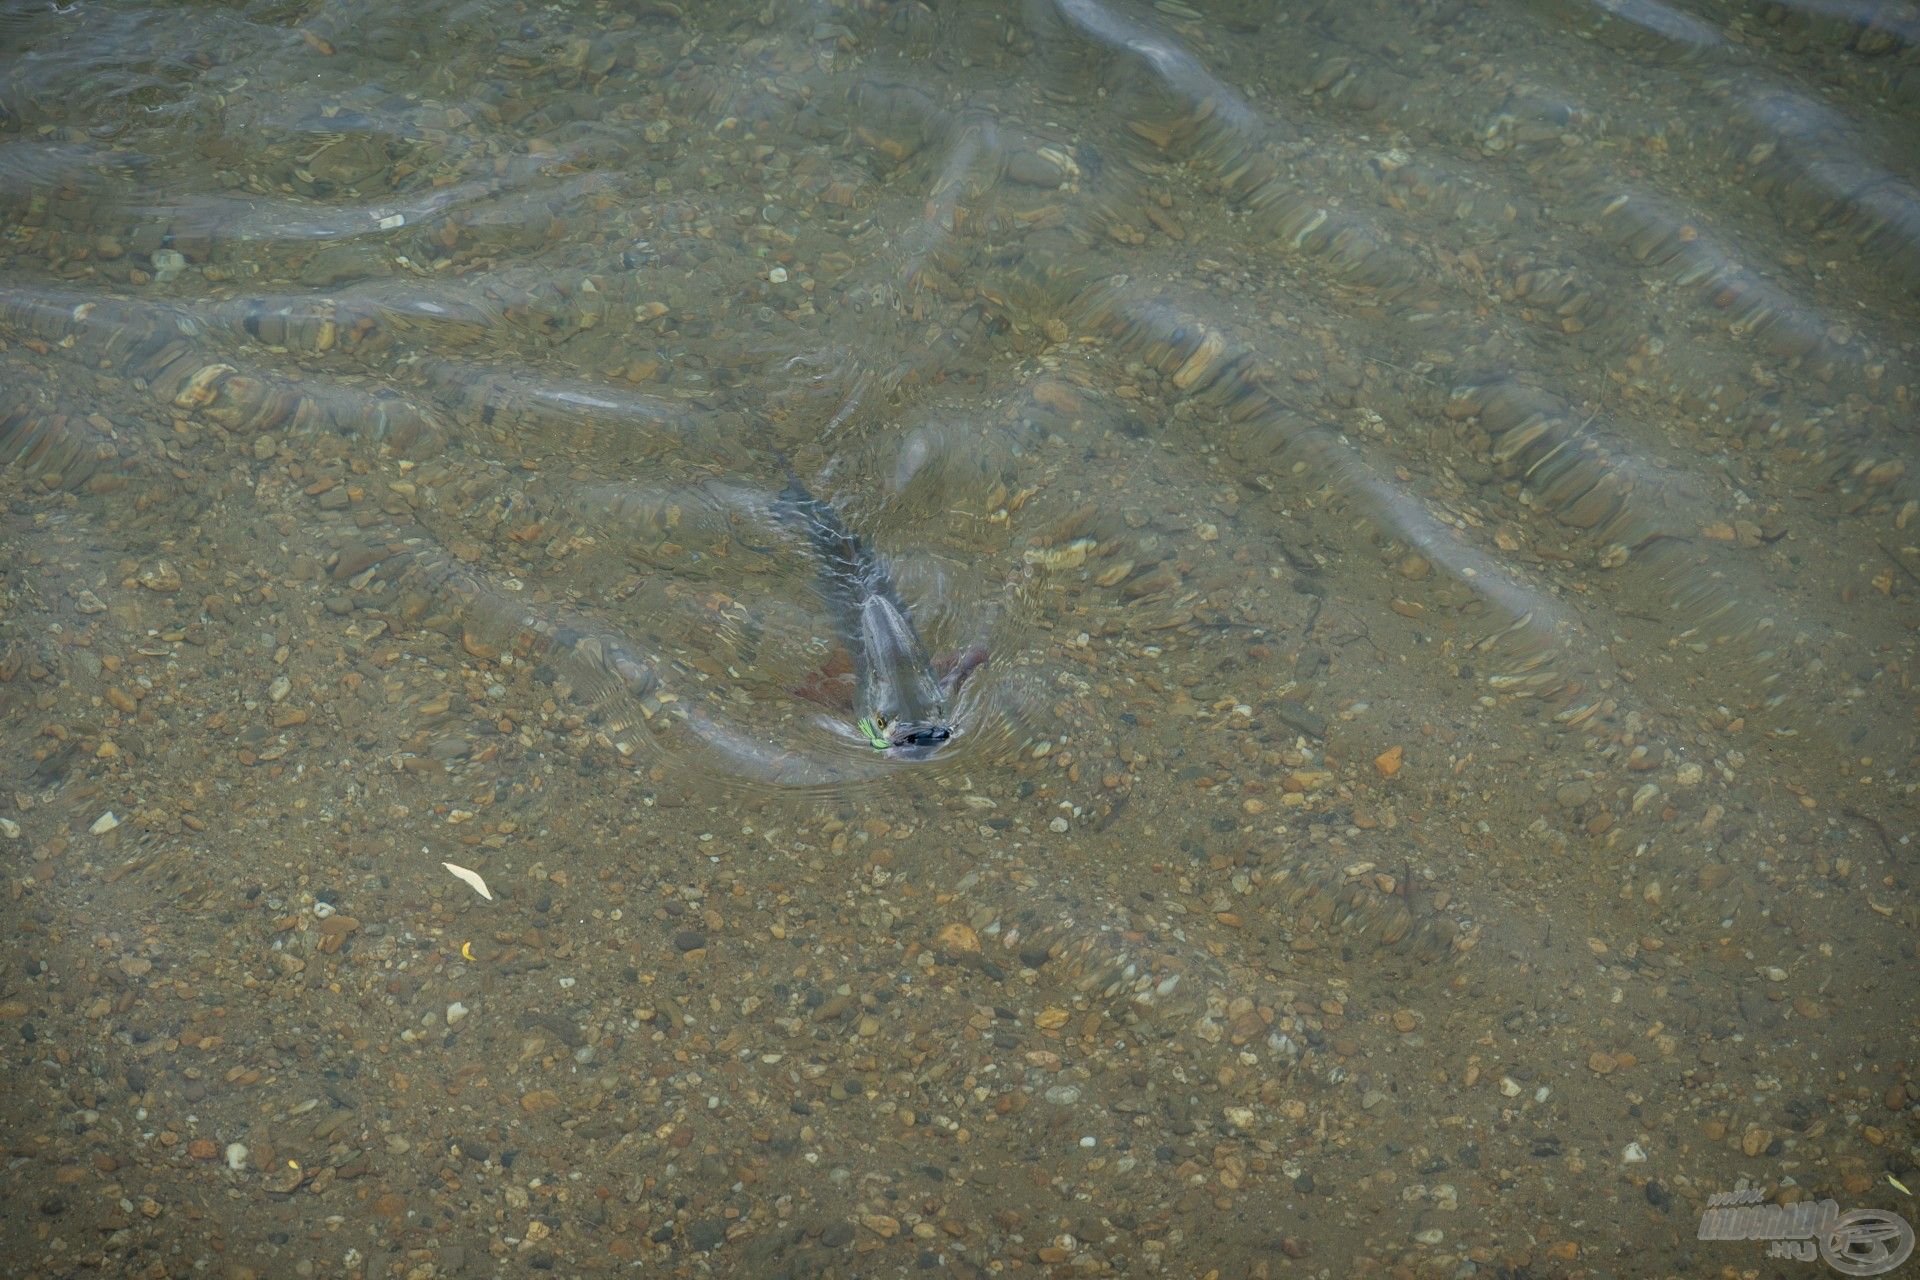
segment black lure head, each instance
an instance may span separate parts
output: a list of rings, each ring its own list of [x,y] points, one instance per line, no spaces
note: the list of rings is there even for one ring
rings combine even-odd
[[[858,721],[857,729],[875,750],[885,751],[904,758],[921,759],[928,757],[953,738],[955,729],[947,722],[934,720],[893,720],[881,713]]]

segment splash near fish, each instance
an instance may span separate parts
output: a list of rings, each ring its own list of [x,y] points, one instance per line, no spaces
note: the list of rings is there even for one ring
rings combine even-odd
[[[789,466],[789,480],[774,502],[777,516],[804,535],[817,565],[817,588],[835,622],[845,667],[837,672],[830,663],[802,692],[814,700],[852,710],[854,733],[872,749],[902,758],[921,759],[933,755],[961,731],[953,715],[954,700],[963,682],[988,659],[984,649],[976,647],[937,660],[931,657],[895,584],[885,559],[849,528],[835,507],[813,495]]]

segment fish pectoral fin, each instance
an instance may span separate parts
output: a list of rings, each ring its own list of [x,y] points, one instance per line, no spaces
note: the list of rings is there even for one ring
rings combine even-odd
[[[989,654],[984,646],[975,645],[959,651],[942,655],[934,661],[934,668],[943,696],[949,698],[955,695],[972,673],[989,662]]]

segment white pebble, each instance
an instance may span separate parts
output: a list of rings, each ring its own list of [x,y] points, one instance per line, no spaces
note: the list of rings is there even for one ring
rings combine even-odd
[[[1623,1153],[1623,1158],[1626,1163],[1639,1163],[1647,1161],[1648,1157],[1643,1147],[1637,1142],[1632,1142],[1627,1145]]]
[[[1510,1098],[1517,1097],[1522,1091],[1522,1086],[1510,1077],[1502,1077],[1499,1083],[1499,1088],[1503,1095]]]
[[[788,274],[785,268],[777,266],[769,270],[768,277],[769,281],[774,284],[784,284],[788,279]]]
[[[445,1018],[449,1026],[456,1025],[468,1015],[470,1009],[462,1002],[457,1000],[450,1003],[446,1009]]]
[[[1063,817],[1055,816],[1049,823],[1049,829],[1056,834],[1068,832],[1070,826],[1069,822]]]
[[[273,680],[269,689],[269,698],[274,704],[282,701],[291,693],[291,679],[283,674]]]
[[[250,1154],[249,1149],[242,1143],[236,1141],[227,1146],[225,1152],[226,1163],[231,1171],[239,1172],[245,1168]]]
[[[100,815],[91,825],[89,829],[90,833],[97,835],[104,834],[113,830],[120,825],[120,821],[114,813],[109,810]]]
[[[22,834],[22,829],[18,823],[11,819],[5,818],[0,818],[0,835],[10,840],[18,840]]]
[[[1097,1147],[1097,1137],[1090,1135],[1081,1137],[1079,1145],[1083,1148],[1090,1149]]]

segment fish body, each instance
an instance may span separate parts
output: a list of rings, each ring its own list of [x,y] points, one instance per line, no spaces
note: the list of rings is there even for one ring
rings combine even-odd
[[[792,475],[776,501],[776,512],[805,536],[818,566],[817,583],[850,660],[859,730],[875,749],[916,756],[929,754],[955,734],[948,712],[949,697],[957,683],[950,670],[945,680],[938,673],[892,580],[885,561],[844,523],[836,508],[812,495],[796,475]]]

